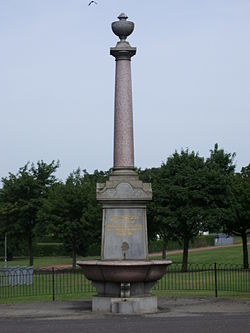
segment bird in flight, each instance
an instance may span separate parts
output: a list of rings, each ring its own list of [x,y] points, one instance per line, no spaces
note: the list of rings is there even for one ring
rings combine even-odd
[[[99,4],[97,2],[92,0],[92,1],[89,2],[88,6],[89,6],[93,4],[97,4],[95,5]]]

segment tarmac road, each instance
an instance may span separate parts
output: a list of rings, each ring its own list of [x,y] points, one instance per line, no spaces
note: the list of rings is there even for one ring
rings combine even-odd
[[[146,318],[142,316],[123,317],[111,317],[96,319],[95,320],[91,319],[49,320],[4,320],[0,321],[0,333],[11,333],[15,332],[22,333],[38,333],[42,332],[51,333],[66,333],[70,332],[95,333],[109,332],[126,333],[153,333],[151,332],[164,333],[168,332],[175,333],[196,333],[200,332],[205,333],[209,332],[218,333],[229,333],[233,332],[238,333],[250,333],[250,315],[232,315],[230,316],[222,314],[216,315],[204,315],[198,316],[186,316],[167,318],[168,317],[152,318]]]
[[[91,312],[91,301],[44,302],[28,303],[9,305],[0,304],[0,333],[38,333],[42,332],[51,333],[72,333],[76,332],[97,333],[107,332],[114,333],[160,333],[164,332],[179,333],[200,332],[205,333],[209,332],[232,333],[250,333],[250,301],[246,300],[203,298],[159,298],[159,310],[156,314],[133,315],[128,316],[107,314],[95,314]]]

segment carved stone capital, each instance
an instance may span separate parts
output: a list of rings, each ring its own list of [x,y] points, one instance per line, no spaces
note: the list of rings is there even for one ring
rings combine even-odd
[[[143,201],[143,202],[152,200],[152,189],[150,183],[144,183],[140,181],[138,175],[135,173],[129,175],[125,175],[119,174],[113,174],[110,178],[106,183],[97,183],[96,192],[97,196],[97,200],[101,202],[112,201],[134,201],[138,202]]]

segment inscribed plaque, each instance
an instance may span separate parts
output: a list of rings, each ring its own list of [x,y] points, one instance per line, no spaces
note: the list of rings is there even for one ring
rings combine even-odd
[[[120,260],[125,259],[146,259],[147,255],[146,244],[146,212],[144,208],[107,208],[104,212],[104,231],[102,251],[102,259],[116,259]]]

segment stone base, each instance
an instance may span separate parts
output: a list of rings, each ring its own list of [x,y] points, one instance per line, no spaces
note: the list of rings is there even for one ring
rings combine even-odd
[[[152,290],[153,286],[157,283],[157,281],[145,282],[133,282],[129,284],[129,294],[127,295],[121,294],[121,283],[117,283],[92,281],[93,286],[97,289],[98,296],[107,297],[124,297],[122,296],[129,297],[142,297],[151,296],[152,294]],[[129,272],[129,267],[128,270]]]
[[[92,299],[92,311],[95,312],[109,313],[132,314],[149,313],[153,313],[157,312],[157,297],[155,296],[136,297],[124,298],[118,298],[108,297],[94,296]]]

